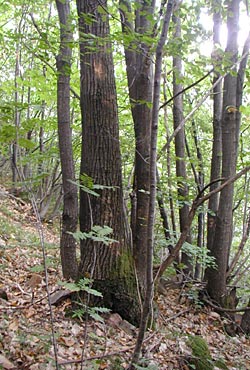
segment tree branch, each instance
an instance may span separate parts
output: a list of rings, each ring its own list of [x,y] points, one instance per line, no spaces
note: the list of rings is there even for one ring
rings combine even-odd
[[[228,75],[233,68],[234,67],[239,64],[247,57],[249,52],[248,53],[248,49],[234,64],[230,66],[229,71],[224,74],[224,75],[220,76],[212,86],[205,94],[191,111],[183,120],[168,139],[166,144],[163,146],[158,155],[158,160],[164,151],[168,150],[172,141],[176,136],[181,129],[183,128],[186,123],[202,105],[211,94],[216,86]]]
[[[209,76],[214,70],[214,68],[212,68],[208,73],[201,77],[201,78],[190,85],[184,88],[172,97],[162,104],[159,108],[160,109],[164,108],[167,105],[177,97],[187,91],[191,88],[197,85]]]
[[[161,263],[159,267],[154,280],[156,285],[163,274],[167,267],[169,267],[174,260],[181,249],[190,231],[190,228],[196,212],[197,208],[207,200],[213,195],[217,193],[222,191],[224,188],[233,183],[242,176],[250,170],[250,166],[247,166],[241,171],[227,180],[217,188],[211,191],[207,194],[200,198],[200,192],[197,196],[193,202],[192,206],[189,212],[187,223],[184,228],[177,242],[175,247],[165,260]],[[207,188],[206,185],[203,190]]]

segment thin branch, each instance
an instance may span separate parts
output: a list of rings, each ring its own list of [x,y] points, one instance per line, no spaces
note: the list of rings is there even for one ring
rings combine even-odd
[[[192,222],[196,213],[197,208],[207,200],[213,195],[222,191],[226,187],[233,183],[242,176],[250,170],[250,166],[247,166],[237,174],[231,177],[218,187],[202,197],[198,194],[194,201],[190,210],[187,222],[177,242],[175,247],[165,260],[160,264],[159,268],[155,277],[155,285],[159,280],[163,274],[167,267],[169,267],[176,257],[183,245],[189,233]]]
[[[49,288],[49,282],[47,265],[46,258],[46,253],[44,240],[44,236],[42,224],[37,206],[36,200],[35,199],[32,194],[31,201],[32,205],[37,221],[37,228],[39,235],[41,246],[42,247],[43,261],[45,280],[46,289],[47,297],[49,308],[50,321],[51,327],[52,340],[53,350],[54,348],[55,364],[56,370],[59,370],[58,355],[56,336],[55,332],[54,323],[54,318]]]
[[[225,308],[215,305],[215,304],[206,298],[202,298],[203,301],[216,310],[220,312],[234,313],[241,312],[250,311],[250,307],[247,306],[233,309]]]
[[[186,123],[202,105],[206,100],[213,92],[214,88],[229,74],[233,67],[234,67],[241,63],[248,55],[248,50],[244,53],[243,53],[242,57],[237,60],[230,68],[230,70],[223,75],[219,77],[216,81],[212,86],[205,94],[191,111],[183,120],[168,139],[166,144],[163,146],[158,155],[158,159],[160,158],[161,154],[167,150],[170,146],[171,143],[178,133],[184,126]]]
[[[167,105],[175,99],[175,98],[189,90],[191,88],[197,85],[209,76],[214,70],[214,68],[212,68],[209,72],[196,81],[190,85],[184,88],[172,97],[162,104],[159,108],[160,109],[164,108]]]
[[[227,272],[227,277],[231,277],[230,276],[235,268],[236,265],[239,260],[243,250],[249,237],[250,231],[250,212],[248,215],[247,226],[245,231],[242,236],[238,249],[231,263]]]
[[[48,38],[44,39],[44,38],[41,31],[34,18],[32,13],[29,13],[30,16],[32,20],[32,22],[37,31],[40,36],[46,43],[49,46],[54,57],[56,58],[56,55],[54,51],[53,50],[52,46],[47,39]],[[45,64],[56,74],[56,69],[40,55],[36,53],[26,44],[23,45],[33,54],[31,55],[33,55]],[[70,90],[74,97],[80,100],[80,96],[74,89],[70,87]]]

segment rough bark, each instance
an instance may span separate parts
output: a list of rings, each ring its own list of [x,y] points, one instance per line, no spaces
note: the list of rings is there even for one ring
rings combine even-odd
[[[94,281],[94,287],[103,293],[102,303],[133,323],[138,324],[140,315],[134,267],[132,257],[132,241],[129,226],[127,222],[123,200],[121,161],[119,142],[117,103],[113,61],[111,47],[109,40],[109,25],[108,16],[100,12],[99,0],[77,0],[77,6],[79,21],[80,45],[81,91],[82,137],[81,172],[82,185],[85,181],[103,186],[98,192],[99,197],[80,191],[80,230],[87,233],[96,225],[103,227],[108,226],[113,230],[110,236],[113,240],[107,244],[102,241],[94,241],[92,237],[81,241],[81,260],[79,270],[79,277],[90,276]],[[106,8],[108,2],[104,1],[101,7]],[[89,22],[84,22],[87,14]]]
[[[70,4],[69,0],[62,1],[56,0],[56,4],[58,12],[60,24],[60,49],[57,58],[57,104],[58,128],[59,146],[62,172],[63,190],[63,203],[62,230],[60,244],[60,249],[63,274],[65,278],[77,278],[76,242],[73,236],[68,232],[76,232],[78,221],[78,206],[77,187],[71,181],[75,181],[75,173],[73,157],[72,142],[72,136],[70,124],[70,78],[71,60],[72,52],[71,43],[73,39],[70,23]]]
[[[243,315],[242,317],[241,324],[241,328],[246,335],[249,335],[250,333],[250,310],[246,310]],[[250,299],[248,303],[248,308],[250,308]]]
[[[208,268],[206,276],[208,281],[207,288],[209,294],[218,304],[224,304],[225,298],[227,293],[226,286],[226,280],[229,255],[232,239],[233,217],[233,203],[234,185],[233,183],[221,191],[217,216],[216,221],[214,238],[211,253],[215,260],[218,269]],[[223,93],[222,130],[222,178],[227,179],[236,173],[236,169],[238,142],[238,129],[236,113],[238,108],[236,98],[237,86],[236,67],[234,67],[233,73],[227,75],[224,80]],[[237,42],[239,19],[239,0],[228,1],[228,15],[227,19],[228,37],[226,52],[232,64],[236,62],[238,50]]]
[[[135,39],[130,42],[124,43],[126,66],[132,115],[134,124],[135,138],[135,167],[133,189],[133,193],[132,214],[135,214],[135,218],[131,220],[131,226],[133,233],[133,253],[139,281],[142,289],[142,293],[145,292],[146,276],[145,268],[146,262],[148,212],[149,206],[150,177],[149,172],[150,140],[151,130],[150,125],[152,110],[152,102],[153,80],[152,70],[151,45]],[[151,21],[149,21],[148,16],[153,13],[154,6],[147,1],[142,1],[140,8],[136,10],[135,19],[135,25],[130,21],[132,13],[130,2],[126,0],[120,0],[120,6],[122,25],[122,30],[124,35],[131,36],[135,32],[142,36],[146,34],[150,35],[152,31],[153,26]]]

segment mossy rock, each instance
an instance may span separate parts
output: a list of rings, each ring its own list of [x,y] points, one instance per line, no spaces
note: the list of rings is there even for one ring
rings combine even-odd
[[[192,351],[192,356],[189,360],[190,369],[203,370],[214,370],[216,365],[216,368],[224,369],[225,370],[229,370],[225,364],[223,360],[219,359],[214,361],[212,357],[206,341],[201,337],[199,336],[189,336],[187,342],[187,344]]]
[[[197,370],[214,370],[214,366],[212,357],[210,351],[206,342],[202,337],[198,336],[189,336],[188,339],[187,344],[190,348],[192,351],[192,357],[189,361],[190,365]]]

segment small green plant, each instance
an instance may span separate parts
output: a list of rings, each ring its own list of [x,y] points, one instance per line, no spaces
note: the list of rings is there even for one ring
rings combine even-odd
[[[94,226],[93,226],[90,232],[82,232],[78,231],[74,233],[71,233],[77,242],[80,242],[80,240],[91,239],[92,239],[93,241],[105,243],[103,244],[108,245],[111,243],[117,242],[117,241],[107,236],[112,233],[113,229],[107,226],[100,226],[96,225]]]
[[[88,307],[87,305],[77,302],[78,306],[82,306],[78,309],[74,310],[72,317],[80,320],[87,315],[88,315],[93,319],[96,321],[102,322],[104,321],[102,317],[101,318],[100,313],[106,313],[110,312],[110,310],[104,307]]]
[[[204,303],[200,297],[200,287],[196,288],[194,284],[191,282],[189,285],[189,289],[187,291],[184,295],[198,308],[203,307],[204,305]]]
[[[159,370],[159,367],[158,366],[154,364],[150,364],[149,361],[149,359],[143,358],[141,358],[139,364],[135,364],[133,365],[135,369],[140,370],[142,370],[146,368],[150,370]]]
[[[122,359],[119,357],[115,357],[111,359],[110,362],[110,370],[120,370],[122,367]]]
[[[106,313],[110,312],[110,310],[104,307],[90,307],[86,304],[83,302],[75,302],[79,308],[75,309],[73,312],[72,317],[75,318],[82,320],[82,318],[87,316],[88,315],[95,320],[103,322],[103,319],[100,314],[102,313]],[[82,279],[81,279],[77,282],[67,283],[63,282],[59,282],[59,285],[61,285],[70,290],[73,292],[84,292],[91,295],[98,297],[102,297],[102,293],[90,287],[93,283],[93,280],[88,278],[84,278]]]

